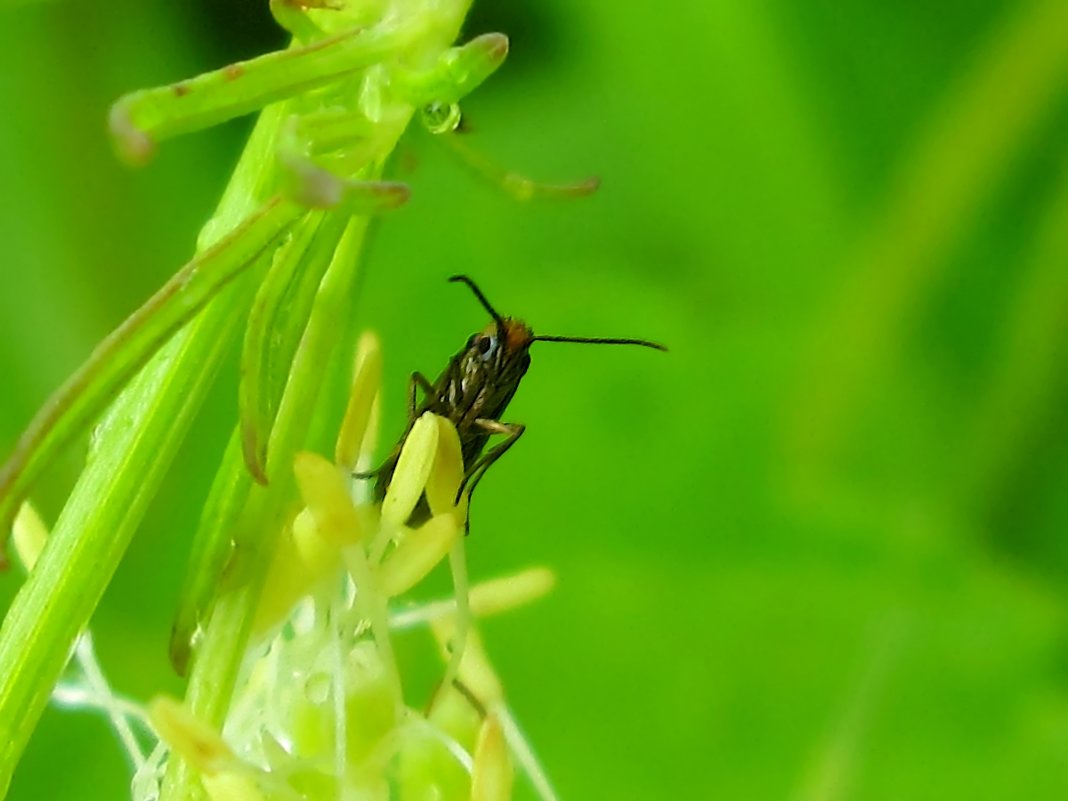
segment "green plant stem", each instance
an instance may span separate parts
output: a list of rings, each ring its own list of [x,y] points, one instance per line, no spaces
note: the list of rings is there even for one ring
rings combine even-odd
[[[285,49],[207,73],[175,85],[136,92],[126,96],[113,110],[112,127],[122,137],[132,128],[156,141],[205,128],[257,110],[265,105],[320,87],[372,65],[409,45],[426,32],[427,25],[421,20],[408,20],[366,29],[358,28],[332,36],[310,45]]]
[[[33,571],[16,597],[0,630],[0,797],[5,795],[17,764],[79,635],[95,610],[210,385],[224,353],[236,339],[253,294],[260,269],[255,267],[229,285],[147,363],[112,405],[94,436],[87,464]],[[327,215],[336,225],[325,225],[337,245],[295,357],[268,441],[266,464],[272,485],[251,487],[238,516],[228,507],[223,518],[236,519],[235,552],[196,657],[187,697],[194,714],[220,727],[231,698],[266,573],[292,491],[292,454],[304,444],[325,377],[323,368],[347,327],[353,281],[368,222],[366,216],[345,216],[360,209],[362,184],[347,184],[357,202]],[[434,52],[456,39],[470,0],[440,0],[393,28],[382,29],[382,39],[340,35],[304,50],[297,60],[290,51],[196,79],[182,88],[135,94],[117,104],[111,122],[127,155],[146,155],[153,136],[172,135],[253,109],[259,103],[300,90],[307,75],[314,72],[316,86],[409,46]],[[296,100],[264,108],[215,216],[202,229],[197,252],[204,253],[254,214],[278,189],[278,135]],[[406,111],[376,122],[373,156],[356,179],[376,182],[415,108]],[[165,801],[202,796],[201,784],[179,759],[172,759],[163,788]],[[381,186],[372,209],[395,206],[408,195],[395,185]],[[224,493],[219,504],[236,506],[245,492]],[[185,97],[184,113],[166,105]],[[266,90],[278,77],[281,96]],[[248,479],[234,476],[238,488]],[[490,54],[503,58],[499,45]]]
[[[314,409],[326,376],[323,368],[347,328],[346,321],[350,316],[352,290],[368,224],[367,217],[352,216],[345,225],[332,260],[319,287],[308,324],[296,352],[269,439],[267,454],[267,472],[273,482],[267,487],[251,486],[235,530],[235,560],[228,568],[228,580],[216,600],[205,634],[195,656],[186,701],[194,714],[205,723],[221,728],[229,707],[278,534],[283,527],[286,504],[293,494],[292,459],[307,437]],[[197,801],[205,796],[194,771],[180,758],[171,758],[161,791],[161,801]],[[411,112],[381,125],[377,137],[376,159],[357,178],[363,181],[376,181],[411,118]],[[323,223],[327,231],[342,217],[343,211],[333,211]],[[233,510],[221,510],[225,519]],[[320,232],[325,239],[332,235]]]
[[[271,436],[268,459],[268,471],[279,478],[267,487],[253,485],[236,529],[237,563],[230,571],[229,588],[218,597],[202,644],[196,655],[186,701],[198,718],[220,728],[230,702],[277,535],[280,530],[292,480],[291,472],[279,468],[289,464],[304,440],[312,419],[309,410],[314,407],[325,376],[321,368],[340,338],[358,260],[368,222],[366,218],[350,218],[337,245],[335,256],[319,290],[316,306],[298,350]],[[203,796],[198,780],[183,759],[171,759],[161,794],[162,801],[192,801]]]
[[[218,582],[231,556],[235,528],[240,520],[255,472],[250,468],[248,459],[242,460],[242,452],[248,450],[249,434],[241,401],[251,401],[245,383],[256,384],[255,366],[248,366],[247,359],[242,366],[242,386],[239,390],[239,406],[243,418],[234,436],[234,446],[228,449],[219,468],[191,549],[189,565],[172,634],[170,650],[172,663],[181,675],[186,676],[192,642],[209,618],[211,607],[218,593]],[[279,308],[280,314],[270,323],[271,351],[266,385],[258,390],[269,396],[270,413],[253,423],[256,428],[251,437],[263,459],[256,470],[265,478],[267,450],[275,419],[300,342],[304,335],[324,275],[333,261],[346,221],[344,216],[334,214],[325,223],[320,217],[311,230],[311,236],[294,252],[291,247],[280,250],[276,259],[303,260],[299,285]],[[246,332],[246,351],[256,314],[254,301]],[[293,241],[299,240],[307,226],[300,226]],[[289,473],[289,465],[280,465],[282,478]]]
[[[227,289],[153,357],[112,406],[96,435],[88,461],[35,567],[14,600],[0,630],[0,797],[5,796],[15,769],[78,635],[88,622],[136,530],[147,505],[163,479],[190,422],[200,405],[223,355],[235,338],[240,321],[232,313],[234,296],[251,292],[248,276]],[[216,213],[203,236],[202,249],[240,223],[256,206],[274,165],[270,155],[282,109],[275,108],[264,111]]]
[[[256,257],[281,240],[293,223],[305,214],[302,208],[276,195],[238,226],[233,234],[203,251],[177,273],[164,286],[101,342],[87,360],[42,408],[16,446],[13,456],[0,470],[0,532],[8,531],[27,492],[57,453],[102,414],[111,400],[167,341],[226,285],[258,264]]]

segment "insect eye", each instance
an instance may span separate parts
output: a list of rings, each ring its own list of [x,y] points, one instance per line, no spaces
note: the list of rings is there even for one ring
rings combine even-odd
[[[476,345],[479,352],[482,356],[484,360],[488,360],[496,349],[497,345],[496,338],[491,336],[481,336],[476,341]]]

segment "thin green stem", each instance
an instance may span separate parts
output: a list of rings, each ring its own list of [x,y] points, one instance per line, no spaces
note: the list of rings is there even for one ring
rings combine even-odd
[[[267,270],[252,303],[243,343],[239,395],[242,443],[246,466],[259,483],[266,485],[269,481],[266,472],[267,443],[279,399],[284,389],[286,370],[281,369],[293,354],[280,346],[286,326],[282,325],[295,283],[314,279],[317,285],[321,272],[301,268],[304,257],[322,222],[322,212],[316,212],[309,215]]]
[[[469,586],[464,539],[461,535],[454,544],[449,553],[449,560],[454,590],[456,611],[454,629],[449,643],[450,651],[441,687],[445,692],[451,687],[459,672],[465,651],[472,622],[469,601]]]
[[[187,675],[193,644],[206,620],[217,588],[217,583],[231,554],[231,535],[251,487],[251,477],[244,467],[239,429],[235,429],[224,452],[221,463],[202,511],[190,551],[189,568],[186,572],[170,639],[169,650],[170,661],[176,672],[183,677]]]
[[[170,86],[145,90],[127,95],[112,110],[111,127],[125,156],[134,161],[141,161],[151,154],[154,143],[163,139],[209,127],[241,115],[252,113],[263,106],[328,84],[373,64],[405,47],[425,32],[427,22],[422,18],[385,24],[369,29],[354,29],[305,46],[267,54],[251,60],[231,65]]]

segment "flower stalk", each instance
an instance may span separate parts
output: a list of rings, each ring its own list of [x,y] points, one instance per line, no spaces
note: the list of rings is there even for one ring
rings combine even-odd
[[[282,1],[273,8],[299,40],[293,47],[167,87],[135,93],[117,102],[110,119],[119,154],[140,164],[160,140],[263,109],[217,211],[201,232],[193,261],[107,340],[45,407],[0,472],[0,529],[5,533],[34,482],[71,440],[98,419],[85,467],[45,546],[0,628],[0,796],[6,793],[12,774],[79,634],[84,630],[230,347],[245,333],[244,364],[255,371],[242,392],[242,425],[225,457],[211,498],[218,515],[202,524],[196,581],[200,591],[216,585],[224,566],[226,579],[209,610],[201,596],[179,619],[178,644],[186,634],[199,640],[187,699],[193,714],[210,726],[223,720],[275,545],[269,533],[281,530],[294,455],[303,444],[322,385],[322,368],[346,327],[357,266],[370,216],[406,200],[407,189],[380,179],[391,152],[428,93],[442,92],[442,102],[453,102],[488,76],[504,57],[507,41],[498,35],[452,49],[469,0],[297,5]],[[192,797],[200,785],[178,776],[168,784],[171,798]],[[188,641],[172,650],[188,661]]]
[[[372,414],[378,392],[378,346],[373,337],[362,338],[355,380],[335,452],[349,455],[350,462],[333,463],[306,451],[295,455],[292,472],[304,507],[285,519],[267,576],[271,591],[260,596],[251,643],[239,666],[235,693],[220,723],[209,722],[190,697],[185,704],[157,698],[148,709],[156,731],[170,750],[161,798],[201,797],[214,801],[373,799],[436,797],[448,801],[508,801],[514,781],[513,752],[545,799],[554,797],[504,703],[503,687],[472,627],[471,613],[499,613],[536,598],[552,587],[552,575],[541,568],[474,587],[469,602],[460,533],[468,498],[456,498],[464,467],[452,422],[428,412],[418,419],[402,447],[388,505],[352,500],[361,494],[351,469],[366,453],[354,445],[371,441]],[[448,667],[425,712],[409,706],[393,644],[395,632],[413,625],[429,625],[440,644]],[[388,607],[448,557],[455,575],[454,598],[391,616]],[[163,773],[165,754],[157,751],[142,772],[138,785],[146,790],[136,801],[155,799],[153,777]],[[423,494],[434,497],[432,517],[416,529],[405,524],[413,506]],[[399,509],[399,519],[386,512]]]
[[[408,186],[383,178],[388,159],[414,118],[433,134],[451,134],[461,121],[457,102],[491,75],[507,55],[507,37],[490,33],[453,47],[470,0],[271,0],[271,12],[294,37],[291,47],[164,87],[135,92],[117,101],[109,118],[119,155],[134,164],[149,160],[160,141],[254,111],[261,114],[216,213],[202,229],[194,259],[105,341],[45,406],[0,472],[0,535],[21,508],[18,547],[32,569],[0,629],[0,798],[48,698],[105,709],[135,765],[134,801],[333,801],[338,798],[508,801],[518,764],[545,801],[556,797],[513,718],[473,622],[475,618],[508,610],[548,592],[554,576],[542,568],[469,588],[463,541],[471,485],[456,427],[431,412],[412,422],[381,505],[360,482],[375,439],[382,354],[373,335],[363,336],[333,460],[305,451],[322,408],[327,366],[350,325],[353,294],[368,226],[409,199]],[[93,656],[88,622],[229,349],[241,347],[239,414],[202,513],[171,642],[172,663],[189,681],[184,702],[158,698],[144,709],[112,694]],[[56,455],[96,420],[86,466],[50,537],[23,501]],[[397,630],[429,626],[443,651],[443,678],[423,709],[411,705],[393,643]],[[454,141],[451,148],[468,166],[519,199],[580,196],[594,190],[596,180],[549,187],[500,168]],[[404,606],[404,595],[447,559],[454,597],[426,605]],[[86,687],[53,687],[73,651]],[[150,725],[159,742],[146,755],[132,731]],[[430,517],[412,528],[413,509],[425,498]]]

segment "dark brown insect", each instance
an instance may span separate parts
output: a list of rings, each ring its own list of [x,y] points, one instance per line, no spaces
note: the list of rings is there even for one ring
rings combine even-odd
[[[416,420],[427,411],[448,418],[456,427],[461,444],[464,474],[457,499],[467,490],[472,493],[488,468],[513,446],[526,429],[522,424],[502,422],[501,418],[530,365],[530,347],[535,342],[567,342],[604,345],[634,345],[665,351],[664,345],[641,339],[593,338],[535,335],[530,327],[521,320],[501,316],[492,306],[472,279],[465,275],[454,275],[447,280],[466,284],[492,318],[493,322],[469,338],[464,348],[454,356],[436,382],[432,383],[421,373],[413,372],[409,384],[409,419],[406,431],[384,464],[371,473],[356,474],[358,478],[377,478],[374,495],[379,501],[384,497],[392,479],[402,446]],[[408,525],[418,525],[430,515],[424,495],[413,512]],[[486,451],[486,447],[492,435],[502,435],[506,438]],[[417,401],[417,389],[423,390],[425,398],[421,405]]]

